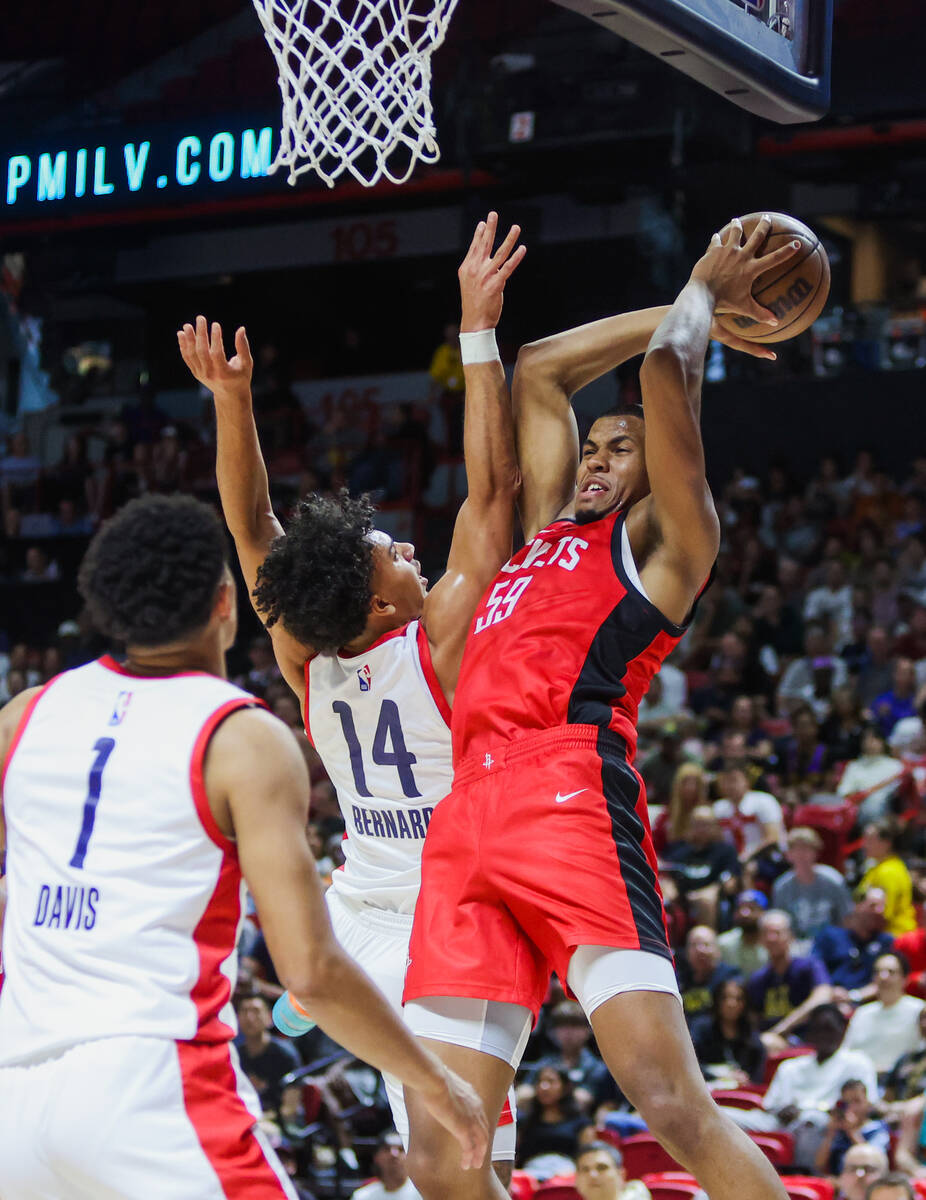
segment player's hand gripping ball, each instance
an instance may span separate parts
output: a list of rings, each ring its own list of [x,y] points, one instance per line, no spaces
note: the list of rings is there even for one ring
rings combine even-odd
[[[774,343],[790,339],[807,329],[820,314],[827,300],[830,284],[830,268],[826,253],[819,239],[807,226],[795,218],[781,213],[770,213],[772,225],[758,254],[760,258],[794,240],[802,242],[801,249],[782,265],[757,277],[752,288],[752,293],[757,302],[778,316],[779,326],[756,322],[750,317],[734,313],[718,314],[716,320],[726,330],[744,340],[765,343]],[[764,214],[759,212],[740,217],[743,228],[743,242],[749,237]],[[720,232],[724,238],[730,226]]]

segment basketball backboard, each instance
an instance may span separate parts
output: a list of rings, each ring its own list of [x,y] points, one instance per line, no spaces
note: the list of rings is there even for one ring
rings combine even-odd
[[[792,123],[818,119],[827,111],[830,97],[830,57],[833,0],[554,0],[560,5],[589,17],[753,113],[780,123]]]

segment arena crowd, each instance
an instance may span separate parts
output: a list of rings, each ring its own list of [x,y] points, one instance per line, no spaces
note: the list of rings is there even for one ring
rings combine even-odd
[[[680,988],[697,1058],[716,1096],[794,1182],[798,1200],[900,1200],[926,1179],[926,821],[926,453],[911,462],[905,477],[890,477],[861,449],[849,463],[824,455],[812,478],[796,478],[780,463],[761,477],[739,469],[715,494],[724,537],[712,584],[698,605],[690,631],[655,680],[640,709],[637,766],[645,781]],[[105,649],[77,605],[73,574],[88,537],[101,520],[137,494],[186,490],[215,497],[211,419],[176,423],[147,391],[102,425],[76,425],[57,464],[45,465],[24,433],[12,434],[0,462],[3,538],[0,544],[0,703]],[[270,1007],[281,990],[254,915],[243,932],[237,995],[240,1061],[262,1097],[266,1126],[305,1196],[414,1199],[380,1079],[316,1029],[293,1043],[272,1030]],[[554,979],[518,1077],[519,1150],[512,1194],[634,1200],[696,1194],[697,1185],[660,1178],[673,1167],[605,1070],[581,1010]],[[349,486],[423,512],[423,489],[436,463],[456,461],[459,396],[450,336],[434,358],[432,395],[358,424],[345,411],[304,412],[267,353],[255,379],[256,411],[281,512],[305,491]],[[267,636],[248,625],[231,661],[236,682],[259,695],[294,730],[313,777],[309,839],[324,882],[338,866],[344,828],[333,787],[301,728],[297,702],[278,672]],[[429,405],[445,414],[446,443],[434,444]],[[89,440],[103,441],[103,453],[88,455]]]

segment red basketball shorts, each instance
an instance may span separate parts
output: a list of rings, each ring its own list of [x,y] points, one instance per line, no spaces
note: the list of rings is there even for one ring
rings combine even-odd
[[[576,948],[585,945],[649,951],[671,959],[642,779],[626,759],[623,738],[594,726],[573,725],[502,745],[457,766],[452,793],[436,807],[424,845],[421,886],[411,939],[404,1001],[431,996],[471,997],[510,1002],[539,1011],[553,970],[565,985],[569,962]]]

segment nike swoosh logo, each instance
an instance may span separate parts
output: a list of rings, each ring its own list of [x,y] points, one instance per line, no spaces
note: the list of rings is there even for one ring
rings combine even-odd
[[[578,795],[587,790],[588,789],[580,789],[578,790],[564,795],[558,792],[555,798],[555,803],[562,803]]]

